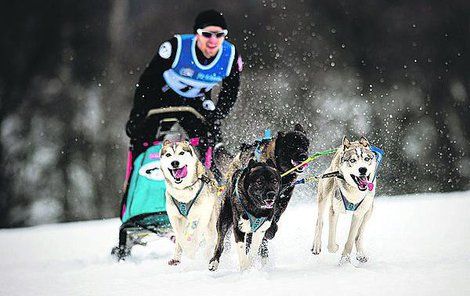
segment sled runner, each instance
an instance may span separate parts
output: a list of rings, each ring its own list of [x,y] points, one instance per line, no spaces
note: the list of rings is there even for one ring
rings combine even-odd
[[[199,141],[210,130],[204,117],[191,107],[182,106],[180,107],[169,107],[149,110],[143,127],[149,141],[141,143],[142,147],[133,147],[128,153],[126,176],[124,185],[125,189],[120,209],[120,216],[122,223],[119,232],[119,244],[112,249],[111,253],[119,261],[130,255],[132,247],[136,245],[146,245],[146,237],[150,235],[156,235],[160,237],[167,237],[174,241],[172,229],[166,211],[165,184],[163,175],[160,169],[160,151],[162,147],[163,140],[180,140],[189,136],[193,136],[190,140],[191,145],[196,147],[199,153],[204,155],[204,163],[207,169],[211,168],[213,143],[204,143],[204,140]],[[186,126],[199,127],[203,128],[188,132],[182,125],[183,119]]]

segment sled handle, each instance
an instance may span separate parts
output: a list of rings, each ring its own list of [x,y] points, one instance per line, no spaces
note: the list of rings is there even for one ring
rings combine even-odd
[[[149,110],[146,117],[148,118],[150,116],[158,114],[170,113],[175,112],[187,112],[192,114],[197,118],[206,123],[206,120],[204,116],[203,116],[197,111],[193,108],[188,106],[176,106],[172,107],[168,107],[153,109]]]

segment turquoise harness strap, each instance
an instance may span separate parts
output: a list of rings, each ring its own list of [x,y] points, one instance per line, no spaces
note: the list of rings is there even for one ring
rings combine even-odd
[[[238,191],[238,183],[239,177],[238,175],[236,180],[235,187],[235,193],[238,199],[249,219],[252,232],[256,232],[268,219],[268,217],[262,217],[258,218],[249,213],[244,204],[243,203]]]
[[[254,152],[254,154],[255,160],[259,162],[261,158],[262,151],[260,145],[261,144],[258,144]]]
[[[265,217],[257,218],[253,216],[247,212],[246,212],[248,216],[250,221],[250,225],[252,230],[252,232],[256,232],[264,223],[267,219],[267,217]]]
[[[341,190],[341,189],[338,188],[339,195],[340,195],[343,202],[344,206],[347,211],[356,211],[360,205],[361,205],[365,198],[365,194],[364,196],[360,202],[356,204],[352,203],[346,199],[346,198],[343,194]]]
[[[182,216],[187,217],[191,208],[204,187],[204,182],[202,180],[201,185],[195,197],[187,203],[177,201],[174,197],[170,195],[171,198],[173,202],[178,209],[179,212]]]
[[[373,153],[375,154],[377,161],[376,169],[375,172],[374,176],[372,180],[373,183],[375,181],[378,171],[378,170],[381,164],[384,153],[385,152],[381,149],[377,147],[373,146],[370,147],[370,148]]]

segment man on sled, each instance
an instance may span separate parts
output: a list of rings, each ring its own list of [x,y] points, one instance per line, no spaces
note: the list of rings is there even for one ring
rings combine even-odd
[[[159,170],[159,154],[163,138],[168,137],[174,124],[178,123],[193,145],[197,147],[201,161],[210,169],[213,150],[216,146],[221,146],[220,121],[227,116],[237,98],[240,82],[240,73],[242,69],[242,61],[234,45],[227,41],[228,30],[226,22],[222,14],[214,10],[208,10],[200,13],[196,18],[192,34],[176,35],[161,44],[152,60],[142,74],[136,87],[133,106],[126,127],[126,132],[130,139],[130,145],[124,197],[121,204],[121,219],[123,223],[120,230],[119,246],[113,249],[113,253],[119,260],[128,256],[133,245],[141,243],[142,232],[165,236],[171,231],[166,214],[163,176]],[[211,89],[221,83],[216,105],[211,98]]]

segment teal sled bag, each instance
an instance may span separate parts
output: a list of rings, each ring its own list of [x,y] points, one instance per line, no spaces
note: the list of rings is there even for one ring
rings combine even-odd
[[[139,216],[148,216],[144,214],[158,213],[158,219],[163,221],[154,221],[166,224],[169,222],[166,213],[165,183],[163,175],[160,169],[160,151],[163,145],[160,144],[150,147],[136,158],[133,164],[133,171],[130,182],[125,208],[123,209],[122,222],[125,223],[134,217]],[[156,219],[157,217],[152,218]]]

